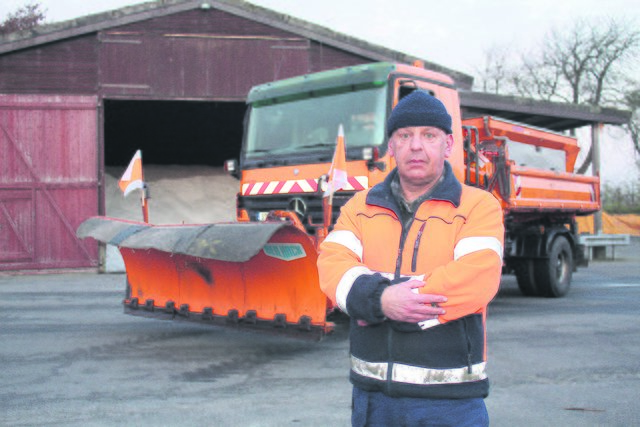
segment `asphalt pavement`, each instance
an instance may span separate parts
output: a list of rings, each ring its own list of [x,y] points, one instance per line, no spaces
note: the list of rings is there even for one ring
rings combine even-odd
[[[0,426],[174,426],[350,426],[350,385],[348,381],[348,324],[338,321],[335,332],[317,343],[283,337],[189,323],[142,318],[123,314],[121,302],[124,295],[125,275],[84,273],[0,275],[0,384]],[[632,238],[632,245],[616,249],[616,260],[597,261],[575,273],[571,292],[563,299],[522,297],[512,276],[504,276],[500,293],[490,306],[488,323],[490,395],[487,400],[492,426],[640,426],[640,296],[640,238]]]

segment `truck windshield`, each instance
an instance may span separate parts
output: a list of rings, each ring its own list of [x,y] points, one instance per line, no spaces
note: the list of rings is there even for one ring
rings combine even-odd
[[[335,146],[339,125],[343,126],[345,137],[345,144],[347,149],[355,147],[378,146],[384,142],[384,130],[386,91],[385,86],[368,89],[331,94],[324,96],[299,98],[286,102],[255,106],[251,110],[246,138],[245,157],[252,158],[273,155],[285,155],[289,153],[301,153],[314,150],[332,151]]]

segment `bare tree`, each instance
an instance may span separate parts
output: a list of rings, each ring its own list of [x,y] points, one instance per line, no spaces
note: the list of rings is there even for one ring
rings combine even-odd
[[[629,23],[608,19],[595,22],[579,20],[570,28],[563,30],[555,29],[543,40],[539,55],[533,55],[523,60],[525,74],[537,74],[542,71],[542,76],[531,78],[544,88],[540,92],[552,99],[578,104],[600,105],[607,100],[606,96],[608,92],[615,92],[620,83],[621,76],[627,61],[637,55],[640,44],[640,31]]]
[[[636,153],[640,156],[640,83],[636,87],[624,93],[623,102],[632,113],[631,120],[625,127],[631,137]]]
[[[510,70],[512,66],[509,62],[509,58],[511,57],[511,53],[507,46],[494,45],[485,52],[485,59],[482,68],[476,67],[476,73],[480,76],[480,80],[483,92],[494,93],[498,94],[507,90],[501,86],[509,84],[511,80],[510,75]]]
[[[8,14],[6,18],[0,23],[0,35],[8,34],[14,32],[22,31],[30,29],[38,25],[42,24],[45,19],[45,12],[39,2],[31,2],[19,8],[14,12]]]
[[[551,64],[540,61],[533,55],[523,55],[521,59],[521,64],[518,70],[514,71],[511,75],[511,86],[516,93],[522,96],[550,101],[556,100],[559,86],[561,81],[561,71]]]
[[[506,88],[519,95],[539,99],[597,106],[630,106],[618,95],[628,92],[628,77],[633,70],[629,68],[638,56],[640,45],[640,30],[631,22],[618,21],[611,19],[600,19],[596,21],[577,20],[571,27],[551,31],[544,39],[537,52],[528,52],[520,58],[520,64],[510,76],[510,84],[494,85],[495,88]],[[592,163],[591,146],[588,153],[577,173],[584,173]],[[635,140],[637,149],[637,127]]]
[[[609,21],[607,25],[601,29],[591,29],[585,36],[589,37],[590,42],[580,56],[576,54],[571,63],[577,66],[573,68],[569,67],[570,73],[566,79],[572,83],[573,103],[585,103],[598,106],[615,104],[615,93],[626,84],[622,72],[625,60],[637,54],[640,43],[640,31],[624,26],[617,25],[614,21]],[[582,165],[577,169],[577,173],[585,173],[592,162],[592,147],[591,145]],[[628,107],[628,103],[621,104]],[[570,81],[568,77],[574,77]]]

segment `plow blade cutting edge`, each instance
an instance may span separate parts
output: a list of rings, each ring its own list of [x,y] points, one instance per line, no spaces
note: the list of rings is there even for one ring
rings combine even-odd
[[[243,327],[283,333],[311,339],[319,339],[333,327],[326,319],[328,305],[326,297],[319,288],[316,264],[317,252],[311,239],[304,232],[284,221],[256,223],[223,223],[200,225],[154,225],[103,217],[93,217],[82,223],[76,232],[79,238],[91,237],[101,242],[118,246],[125,264],[127,279],[127,295],[124,301],[125,312],[135,315],[193,321],[236,327]]]

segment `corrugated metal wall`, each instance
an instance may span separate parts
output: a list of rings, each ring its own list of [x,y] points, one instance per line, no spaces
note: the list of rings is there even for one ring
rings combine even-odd
[[[11,270],[88,267],[97,265],[97,245],[80,241],[75,236],[75,230],[82,221],[97,212],[98,201],[97,96],[6,95],[0,95],[0,197],[0,270]]]
[[[315,43],[301,36],[217,10],[195,10],[139,22],[101,33],[99,50],[100,92],[104,97],[116,98],[174,99],[244,100],[251,87],[257,84],[325,69],[370,62],[369,60]]]
[[[62,42],[48,44],[0,56],[0,93],[29,93],[50,94],[73,93],[94,94],[98,83],[96,39],[95,34],[66,40]]]
[[[357,65],[372,62],[370,59],[359,56],[313,41],[312,40],[310,48],[309,70],[307,72],[311,73],[325,70]]]
[[[306,73],[308,69],[308,41],[304,39],[266,37],[193,35],[109,34],[101,35],[100,59],[101,79],[101,91],[105,97],[142,97],[146,99],[161,98],[233,100],[244,100],[249,90],[254,84],[288,76]]]

